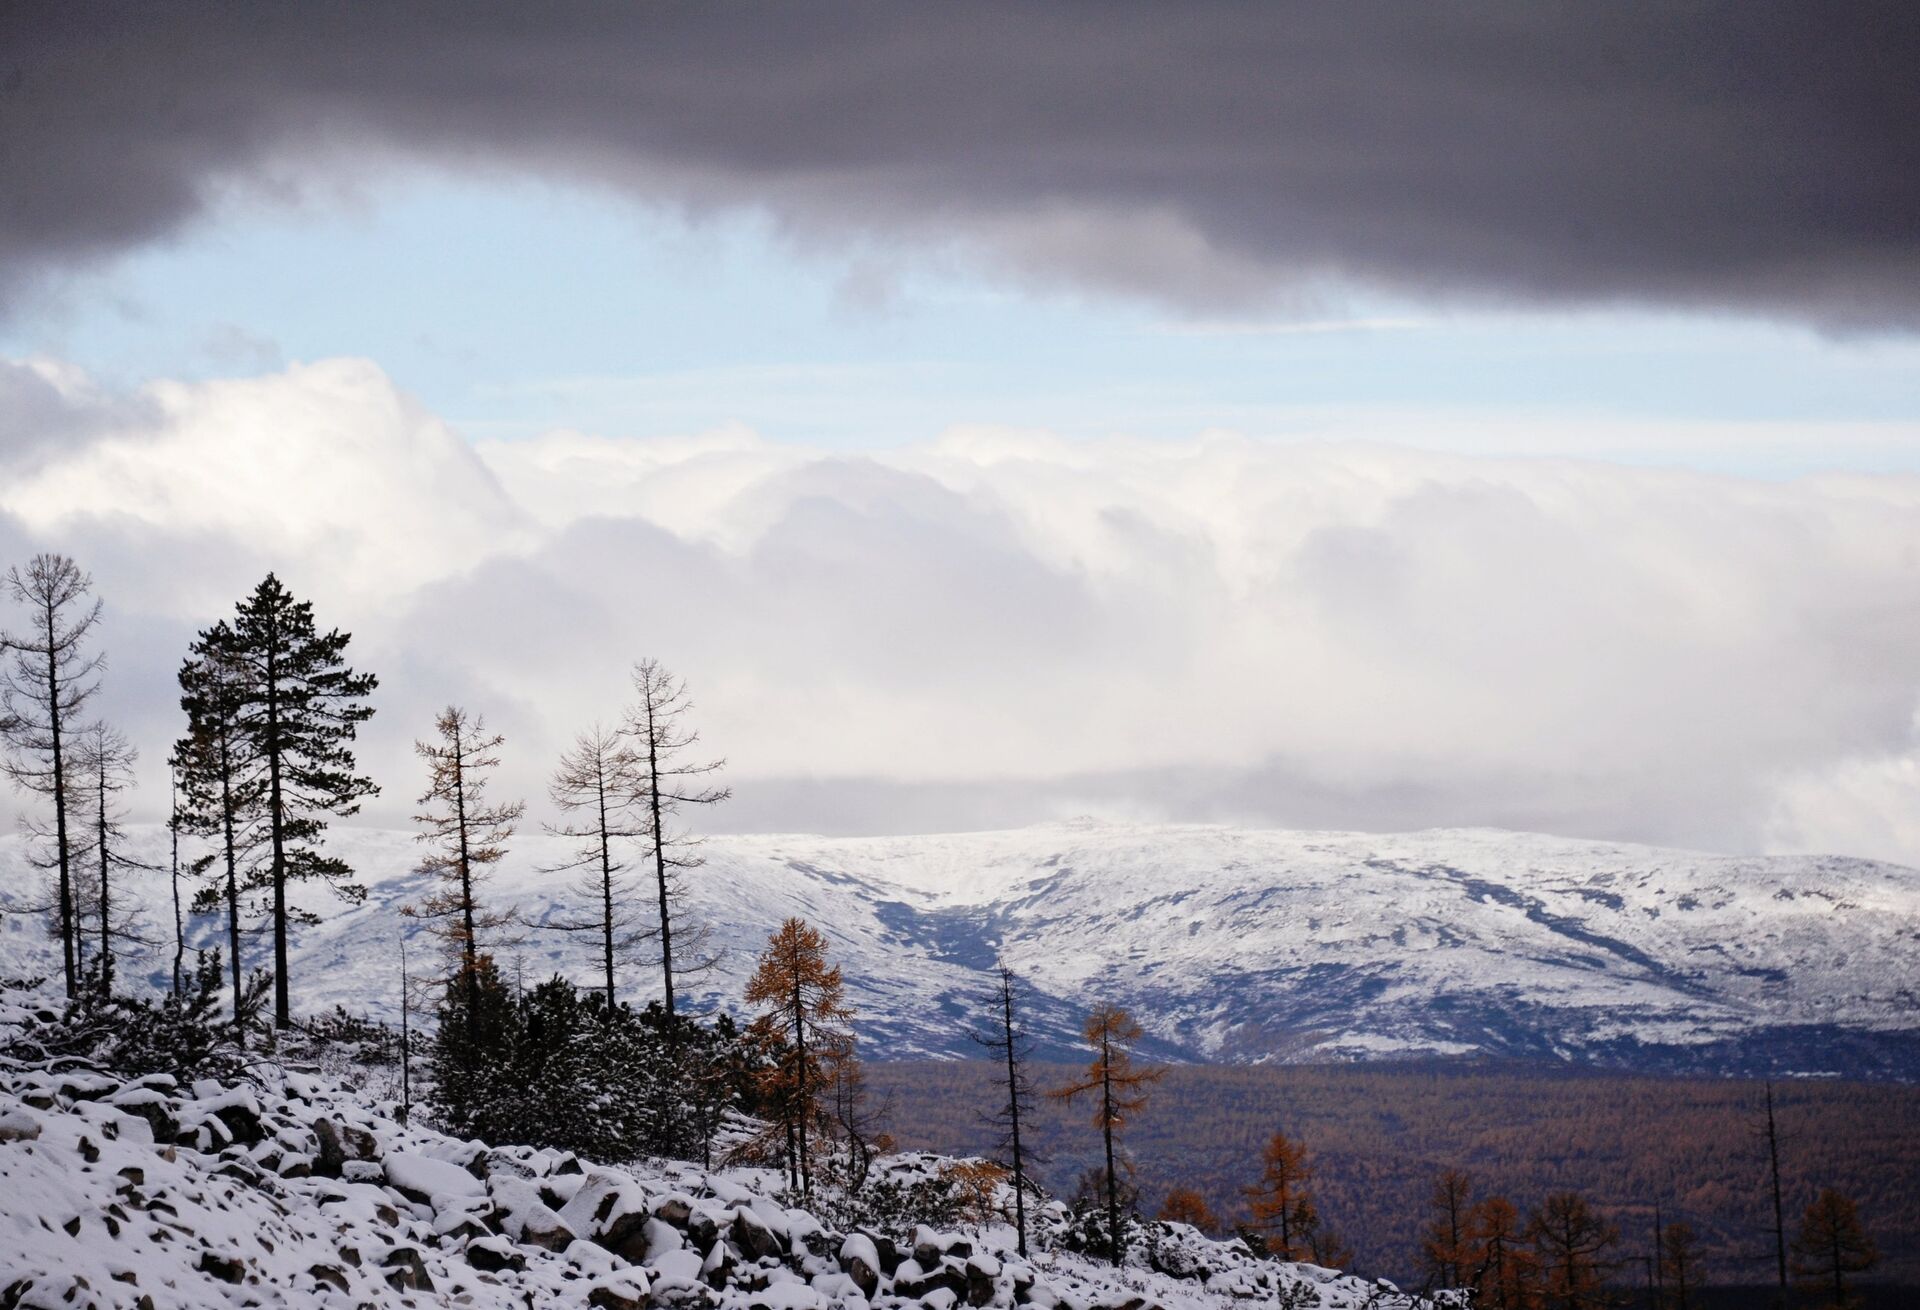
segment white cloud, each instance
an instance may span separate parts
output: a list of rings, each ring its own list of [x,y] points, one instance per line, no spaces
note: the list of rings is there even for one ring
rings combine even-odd
[[[733,825],[886,829],[1016,823],[1074,810],[1369,828],[1471,822],[1719,847],[1817,846],[1920,858],[1914,771],[1859,762],[1905,758],[1920,678],[1920,478],[1856,477],[1770,482],[1596,463],[1452,456],[1378,445],[1262,443],[1215,432],[1184,442],[1080,441],[1005,429],[956,429],[936,442],[854,457],[768,443],[741,429],[654,441],[555,433],[534,441],[468,446],[368,363],[335,360],[241,381],[153,387],[57,450],[27,439],[36,463],[0,491],[7,549],[63,548],[93,568],[116,622],[115,704],[164,757],[166,683],[187,633],[216,617],[269,566],[355,636],[355,659],[384,678],[366,753],[396,818],[419,783],[407,746],[446,700],[466,701],[509,733],[514,788],[536,797],[552,754],[576,729],[619,708],[628,661],[653,653],[692,679],[709,743],[731,759]]]

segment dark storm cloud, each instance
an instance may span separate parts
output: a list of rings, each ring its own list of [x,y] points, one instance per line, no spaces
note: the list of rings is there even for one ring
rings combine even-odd
[[[116,6],[15,2],[0,18],[0,278],[17,279],[166,236],[193,220],[219,186],[295,177],[313,157],[375,145],[452,160],[592,175],[664,201],[765,204],[807,237],[870,234],[975,245],[1024,274],[1113,287],[1198,306],[1284,297],[1323,279],[1371,281],[1424,293],[1591,303],[1624,301],[1773,313],[1832,326],[1914,326],[1920,315],[1920,12],[1908,5],[1106,6]]]

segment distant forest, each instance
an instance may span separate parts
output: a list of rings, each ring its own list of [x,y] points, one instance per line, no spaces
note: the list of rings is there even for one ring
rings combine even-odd
[[[1432,1218],[1428,1199],[1443,1168],[1465,1169],[1479,1194],[1500,1193],[1524,1210],[1555,1189],[1579,1191],[1620,1228],[1619,1256],[1637,1263],[1651,1248],[1656,1201],[1663,1221],[1685,1220],[1699,1233],[1702,1274],[1712,1283],[1765,1283],[1774,1275],[1762,1084],[1743,1081],[1648,1078],[1490,1066],[1182,1066],[1171,1068],[1127,1134],[1145,1212],[1152,1213],[1171,1188],[1192,1188],[1227,1223],[1247,1210],[1240,1190],[1259,1175],[1262,1144],[1278,1130],[1306,1144],[1323,1217],[1355,1251],[1354,1269],[1417,1285],[1419,1229]],[[1851,1193],[1884,1259],[1871,1281],[1920,1285],[1920,1087],[1794,1080],[1774,1084],[1788,1229],[1820,1187]],[[986,1063],[896,1062],[869,1065],[868,1082],[881,1102],[891,1101],[887,1125],[901,1147],[967,1153],[987,1149],[996,1133],[977,1116],[993,1102],[995,1070]],[[1042,1102],[1032,1112],[1031,1139],[1051,1161],[1037,1172],[1049,1186],[1065,1192],[1094,1160],[1080,1111]],[[1034,1065],[1032,1075],[1041,1087],[1067,1081],[1074,1067]]]

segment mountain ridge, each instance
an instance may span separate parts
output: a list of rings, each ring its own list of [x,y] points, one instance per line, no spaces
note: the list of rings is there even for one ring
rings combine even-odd
[[[1035,1034],[1045,1054],[1071,1059],[1080,1016],[1093,1001],[1112,998],[1137,1014],[1159,1058],[1228,1062],[1467,1058],[1586,1063],[1642,1071],[1920,1078],[1920,870],[1840,856],[1731,856],[1473,828],[1378,835],[1073,820],[1014,830],[905,837],[733,836],[707,839],[708,864],[689,879],[692,915],[711,925],[722,963],[686,988],[695,1009],[733,1008],[767,930],[794,914],[826,929],[871,1058],[961,1057],[991,963],[1003,957],[1032,987]],[[296,933],[293,984],[304,1005],[396,1014],[398,908],[425,890],[411,832],[338,828],[329,841],[370,887],[366,904],[349,908],[302,889],[324,922]],[[584,944],[538,926],[563,916],[568,878],[538,872],[561,861],[564,843],[543,833],[516,838],[492,892],[533,924],[527,945],[501,962],[530,979],[555,971],[591,977]],[[0,934],[0,969],[44,972],[52,944],[12,915]],[[172,929],[163,876],[140,880],[147,917]],[[150,826],[130,835],[141,859],[164,855],[164,830]],[[22,839],[0,838],[0,865],[21,888]],[[658,990],[650,971],[633,967],[633,1000]]]

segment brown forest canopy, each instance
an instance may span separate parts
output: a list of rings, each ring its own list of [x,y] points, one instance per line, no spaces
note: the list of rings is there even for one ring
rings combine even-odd
[[[1190,1187],[1227,1223],[1245,1216],[1242,1189],[1259,1174],[1262,1147],[1277,1129],[1303,1141],[1314,1157],[1316,1201],[1355,1251],[1361,1271],[1412,1280],[1435,1177],[1449,1165],[1468,1171],[1478,1194],[1504,1193],[1525,1212],[1555,1190],[1577,1190],[1620,1226],[1620,1253],[1636,1259],[1652,1243],[1653,1203],[1660,1201],[1663,1221],[1685,1220],[1696,1232],[1702,1273],[1712,1282],[1761,1282],[1773,1275],[1759,1083],[1435,1068],[1182,1066],[1170,1069],[1151,1108],[1129,1129],[1147,1213],[1174,1187]],[[1852,1195],[1884,1258],[1876,1278],[1920,1283],[1920,1087],[1808,1081],[1777,1084],[1784,1185],[1790,1221],[1825,1186]],[[984,1150],[991,1132],[977,1121],[992,1095],[990,1067],[970,1063],[879,1063],[869,1071],[875,1094],[893,1101],[890,1125],[902,1147],[962,1151]],[[1099,1147],[1077,1112],[1048,1104],[1032,1117],[1034,1143],[1052,1159],[1042,1181],[1066,1191]],[[1042,1087],[1066,1082],[1073,1068],[1035,1065],[1034,1080]]]

